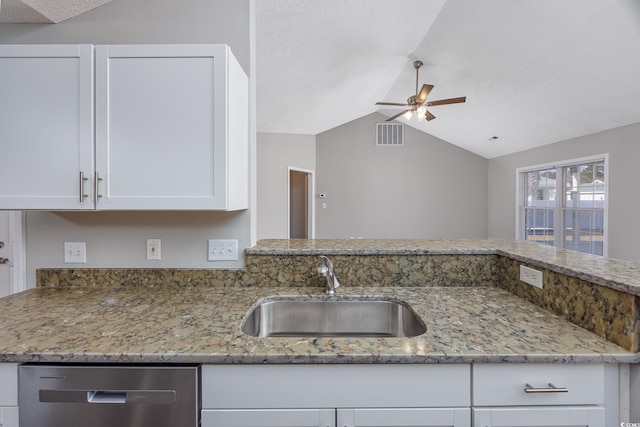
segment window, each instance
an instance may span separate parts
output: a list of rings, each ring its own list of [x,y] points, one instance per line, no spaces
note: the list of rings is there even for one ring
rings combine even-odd
[[[518,207],[516,236],[520,239],[532,241],[587,253],[606,256],[607,252],[607,193],[608,155],[598,156],[518,169]]]

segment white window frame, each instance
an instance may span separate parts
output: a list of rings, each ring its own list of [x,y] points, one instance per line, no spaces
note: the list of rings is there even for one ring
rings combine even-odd
[[[609,209],[609,180],[610,170],[608,153],[602,154],[529,166],[516,168],[516,208],[515,233],[516,239],[525,240],[524,229],[524,190],[523,173],[556,168],[560,170],[565,167],[588,163],[603,162],[605,170],[605,181],[604,183],[605,193],[603,247],[603,256],[608,257],[609,240],[609,227],[608,223]],[[556,203],[554,219],[554,246],[559,248],[563,247],[562,233],[556,231],[564,229],[558,225],[563,221],[563,215],[557,215],[557,211],[562,212],[563,204],[565,195],[564,190],[556,192]]]

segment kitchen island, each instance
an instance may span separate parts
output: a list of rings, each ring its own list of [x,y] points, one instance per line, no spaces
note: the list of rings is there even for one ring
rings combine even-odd
[[[246,250],[247,263],[245,270],[117,269],[40,270],[38,287],[0,300],[0,362],[156,363],[354,363],[389,362],[422,363],[524,362],[638,362],[638,296],[640,292],[640,265],[573,252],[529,242],[498,239],[413,240],[265,240]],[[242,319],[258,299],[273,295],[323,295],[323,282],[315,275],[320,254],[333,257],[341,284],[338,295],[387,296],[406,301],[426,324],[427,333],[411,338],[258,338],[245,335],[239,330]],[[537,289],[518,281],[514,267],[521,263],[540,269],[545,273],[545,289]],[[549,308],[543,305],[549,300],[555,304]],[[581,311],[578,322],[571,317]]]
[[[1,371],[17,385],[16,365],[22,363],[182,365],[202,365],[202,426],[229,426],[257,419],[281,425],[334,425],[336,419],[346,426],[368,425],[357,420],[386,418],[409,425],[416,419],[441,420],[434,424],[461,427],[488,425],[502,416],[525,421],[517,412],[524,410],[542,425],[583,425],[597,427],[629,420],[628,364],[640,363],[638,307],[640,267],[631,263],[594,257],[523,242],[488,240],[300,241],[264,241],[246,251],[245,270],[126,269],[39,270],[38,287],[0,300],[0,361],[9,368]],[[341,285],[336,292],[358,298],[387,297],[407,302],[426,325],[426,333],[415,337],[254,337],[241,333],[241,321],[262,297],[291,295],[314,299],[327,298],[315,271],[319,254],[333,258]],[[537,269],[544,275],[543,290],[519,282],[519,265]],[[395,381],[409,387],[401,392],[380,392]],[[8,414],[16,413],[17,398],[0,403]],[[572,391],[549,384],[554,377]]]

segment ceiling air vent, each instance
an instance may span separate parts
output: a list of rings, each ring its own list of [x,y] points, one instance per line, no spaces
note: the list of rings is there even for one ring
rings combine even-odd
[[[404,125],[401,123],[377,123],[377,127],[376,136],[377,146],[400,146],[404,145]]]

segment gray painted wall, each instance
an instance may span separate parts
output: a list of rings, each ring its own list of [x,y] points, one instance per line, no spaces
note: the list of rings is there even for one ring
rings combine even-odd
[[[609,253],[610,257],[636,262],[640,262],[640,223],[637,216],[640,211],[640,199],[638,195],[638,183],[640,183],[640,168],[638,164],[640,157],[640,123],[630,125],[549,145],[535,149],[493,159],[489,161],[488,193],[489,208],[488,237],[515,238],[515,204],[516,168],[601,154],[609,153]]]
[[[252,245],[255,237],[255,100],[255,82],[251,75],[251,69],[255,63],[254,0],[186,0],[178,2],[171,0],[116,0],[79,16],[55,25],[13,24],[0,24],[0,44],[72,43],[103,44],[196,43],[225,43],[229,45],[250,79],[251,90],[250,139],[250,152],[252,168],[250,210],[228,213],[204,212],[181,213],[175,212],[107,212],[70,213],[28,212],[27,217],[27,287],[35,285],[35,268],[68,267],[63,262],[63,241],[87,241],[87,267],[190,267],[194,268],[241,267],[245,264],[242,256],[239,262],[213,263],[206,261],[206,240],[212,238],[237,238],[241,249]],[[162,238],[162,261],[146,261],[146,238]]]
[[[316,200],[317,223],[316,221],[317,238],[486,238],[487,210],[487,160],[422,132],[405,126],[405,145],[400,147],[376,147],[376,123],[383,122],[387,117],[374,113],[318,135],[316,139],[317,186],[316,193],[326,193],[326,199]],[[326,209],[322,209],[322,202],[326,202]]]
[[[258,229],[258,239],[273,238],[288,238],[288,168],[292,167],[312,171],[316,170],[316,137],[311,135],[260,133],[257,137],[257,150],[258,158],[257,171],[258,181],[257,185],[258,193],[257,213]]]

